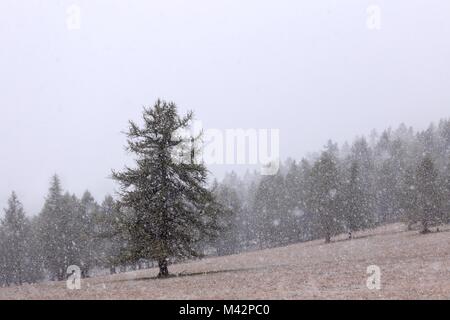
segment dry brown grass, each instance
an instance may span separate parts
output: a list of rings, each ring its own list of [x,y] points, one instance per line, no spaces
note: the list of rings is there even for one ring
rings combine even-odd
[[[441,232],[421,236],[417,231],[406,232],[403,225],[396,224],[357,234],[357,238],[350,241],[342,237],[329,244],[325,244],[320,240],[273,249],[209,259],[171,266],[170,272],[181,276],[163,280],[153,279],[157,273],[156,269],[133,272],[111,276],[102,276],[82,281],[82,290],[72,291],[66,289],[65,282],[30,285],[0,289],[0,299],[432,299],[450,299],[450,228],[441,228]],[[373,264],[381,267],[381,290],[369,290],[366,285],[368,266]]]

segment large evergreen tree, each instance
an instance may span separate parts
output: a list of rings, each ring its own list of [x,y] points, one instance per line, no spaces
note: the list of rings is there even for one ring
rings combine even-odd
[[[131,209],[131,214],[124,216],[123,224],[129,235],[129,240],[126,258],[130,261],[137,261],[141,259],[149,259],[158,261],[160,271],[159,277],[168,277],[168,258],[180,259],[202,255],[197,246],[202,239],[217,236],[216,215],[220,209],[211,192],[206,188],[207,172],[205,165],[196,161],[192,144],[195,143],[195,138],[179,135],[180,130],[188,130],[193,118],[192,112],[182,117],[178,115],[176,104],[158,100],[153,108],[144,108],[143,117],[143,128],[131,121],[128,134],[128,150],[136,156],[136,166],[132,168],[128,167],[122,172],[113,172],[113,178],[121,184],[120,201],[121,207]]]

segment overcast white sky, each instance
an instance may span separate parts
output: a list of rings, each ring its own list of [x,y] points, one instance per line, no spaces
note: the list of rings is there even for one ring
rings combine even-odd
[[[100,201],[105,194],[114,190],[114,183],[107,178],[112,168],[121,169],[127,158],[123,148],[125,140],[121,132],[126,129],[128,119],[138,119],[142,105],[151,105],[158,97],[175,101],[183,112],[192,108],[206,128],[277,128],[281,130],[281,154],[298,158],[322,147],[329,138],[342,141],[404,122],[423,129],[432,121],[450,115],[450,2],[446,0],[410,0],[380,1],[348,0],[292,1],[208,0],[200,1],[96,0],[74,1],[34,0],[1,0],[0,8],[0,207],[4,207],[11,191],[16,190],[30,215],[37,213],[42,206],[51,174],[59,173],[65,188],[80,195],[88,187]],[[368,30],[366,8],[373,3],[381,8],[381,30]],[[81,30],[68,30],[66,10],[73,3],[81,8]],[[229,168],[212,168],[218,176]]]

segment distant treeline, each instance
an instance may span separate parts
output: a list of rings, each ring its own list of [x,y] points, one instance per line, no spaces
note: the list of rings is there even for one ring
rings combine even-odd
[[[246,173],[242,179],[234,173],[228,174],[223,181],[215,186],[217,197],[234,212],[228,231],[219,239],[218,248],[221,255],[259,248],[265,248],[322,238],[329,243],[336,234],[347,233],[350,239],[359,230],[395,222],[404,222],[409,229],[417,228],[423,233],[430,233],[430,227],[448,223],[450,211],[450,120],[441,120],[438,125],[431,124],[427,130],[418,132],[402,124],[396,130],[389,129],[379,134],[373,131],[368,138],[359,136],[352,144],[346,143],[340,146],[330,140],[322,152],[299,161],[287,160],[276,176],[261,176],[256,173]]]
[[[62,280],[67,278],[67,268],[72,265],[78,266],[81,270],[82,276],[87,276],[94,267],[109,268],[114,271],[114,266],[110,263],[120,248],[120,241],[116,241],[115,221],[119,213],[113,197],[107,196],[100,206],[87,190],[80,200],[74,195],[63,192],[58,176],[54,176],[42,211],[36,216],[30,219],[25,214],[22,205],[14,192],[10,198],[0,229],[0,284],[4,285],[30,283],[46,279],[53,280]]]
[[[396,131],[389,129],[380,134],[373,132],[368,138],[360,137],[351,144],[338,145],[330,141],[321,153],[298,161],[288,160],[275,176],[261,176],[256,173],[248,173],[241,178],[234,173],[229,173],[221,183],[215,182],[212,189],[218,201],[229,210],[219,218],[223,228],[217,240],[204,244],[204,252],[222,255],[322,238],[329,243],[333,236],[345,232],[351,237],[360,230],[394,222],[403,222],[412,230],[416,225],[422,233],[430,232],[432,227],[449,222],[450,202],[450,120],[441,120],[438,125],[431,125],[426,131],[416,132],[402,124]],[[59,178],[54,175],[42,210],[36,217],[28,218],[16,194],[12,194],[0,224],[0,286],[37,282],[45,279],[62,280],[67,277],[67,268],[72,265],[80,266],[83,276],[88,276],[95,268],[108,269],[113,273],[128,268],[148,267],[153,261],[135,261],[131,264],[123,262],[116,257],[122,257],[128,241],[120,231],[119,223],[127,212],[120,208],[112,196],[107,196],[99,205],[87,190],[81,199],[63,190]]]

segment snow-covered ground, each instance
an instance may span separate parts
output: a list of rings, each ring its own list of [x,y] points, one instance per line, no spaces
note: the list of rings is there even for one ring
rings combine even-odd
[[[342,236],[330,244],[324,244],[323,240],[225,257],[211,258],[189,263],[171,266],[170,271],[180,276],[163,280],[153,279],[158,274],[156,269],[146,270],[83,280],[81,290],[67,290],[65,282],[30,285],[0,289],[0,299],[336,299],[426,299],[431,298],[450,299],[450,228],[441,228],[441,232],[421,236],[417,231],[407,232],[402,224],[396,224],[355,235],[357,239],[347,240]],[[378,265],[381,269],[381,290],[369,290],[366,284],[368,276],[367,269],[368,265]]]

